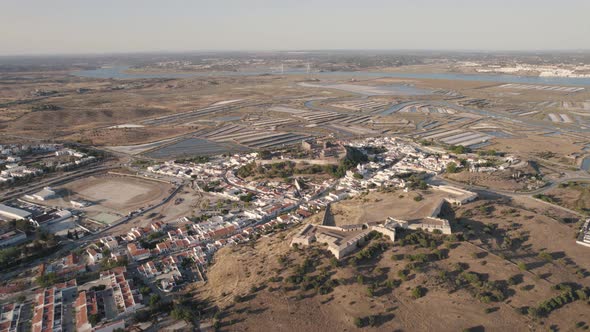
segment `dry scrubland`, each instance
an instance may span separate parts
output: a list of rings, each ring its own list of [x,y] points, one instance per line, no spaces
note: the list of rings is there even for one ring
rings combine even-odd
[[[127,145],[132,145],[155,141],[159,141],[189,133],[195,130],[195,128],[187,127],[174,127],[170,128],[154,127],[141,127],[137,128],[104,128],[84,130],[63,138],[67,140],[78,141],[91,141],[93,145],[100,146],[106,146],[117,145],[124,143]]]
[[[36,83],[13,82],[8,90],[0,93],[0,106],[2,110],[0,129],[13,134],[37,138],[50,138],[73,139],[97,145],[109,145],[147,142],[184,133],[188,128],[160,128],[148,127],[131,130],[113,129],[105,129],[109,126],[140,122],[145,119],[202,108],[220,101],[239,99],[258,101],[272,100],[276,98],[305,96],[304,90],[292,84],[295,78],[282,78],[274,76],[232,77],[200,78],[177,80],[157,79],[128,81],[122,80],[93,80],[65,76],[61,73],[45,74],[43,79],[36,77]],[[56,92],[46,96],[33,96],[35,89]],[[32,108],[53,105],[56,109],[31,110]],[[77,88],[89,88],[88,92],[78,93]],[[194,129],[204,127],[195,124]],[[11,82],[5,78],[3,82]]]
[[[524,179],[516,179],[512,176],[518,172],[524,174],[537,175],[539,172],[529,162],[527,166],[521,167],[516,170],[499,171],[491,173],[483,172],[479,173],[475,172],[464,171],[456,173],[451,173],[445,174],[445,178],[458,182],[490,188],[497,190],[514,191],[523,191],[527,190],[527,181]],[[541,169],[545,175],[549,173],[547,169]]]
[[[42,127],[51,128],[55,132],[46,134],[61,135],[70,135],[85,129],[127,123],[151,117],[182,111],[190,110],[194,108],[208,105],[208,98],[190,98],[195,95],[188,87],[168,88],[166,83],[145,83],[139,88],[109,91],[108,90],[92,91],[82,94],[77,94],[73,92],[63,96],[49,97],[43,100],[44,104],[58,105],[61,109],[54,111],[47,111],[31,112],[23,115],[9,125],[17,132],[34,131]],[[193,88],[198,88],[200,84],[196,84]],[[210,102],[218,101],[214,99]]]
[[[102,146],[111,146],[147,143],[178,136],[219,124],[218,118],[224,116],[240,116],[245,119],[286,117],[288,115],[264,110],[269,104],[284,104],[304,110],[303,102],[313,99],[330,98],[359,98],[355,94],[332,89],[299,87],[296,83],[309,78],[308,76],[277,76],[207,77],[184,79],[105,80],[73,77],[64,72],[46,72],[48,73],[4,74],[0,80],[7,89],[0,90],[0,131],[19,137],[71,140]],[[578,102],[590,99],[590,92],[586,91],[570,94],[499,88],[500,83],[422,79],[377,78],[373,79],[359,79],[355,84],[371,86],[393,84],[409,84],[422,88],[455,92],[468,98],[486,99],[489,103],[485,108],[505,114],[510,109],[537,109],[533,104],[543,102]],[[580,151],[580,146],[573,144],[576,138],[539,136],[538,130],[519,131],[514,123],[509,123],[505,128],[523,139],[496,138],[492,147],[500,151],[511,151],[519,153],[533,153],[548,151],[564,154]],[[107,127],[124,124],[139,124],[146,119],[203,108],[217,102],[237,99],[242,99],[249,102],[259,102],[265,105],[239,109],[227,114],[212,114],[192,123],[175,126],[112,129]],[[415,131],[418,123],[426,120],[441,122],[445,127],[448,115],[399,113],[387,116],[376,116],[373,130],[404,133]],[[387,96],[370,98],[389,101],[393,103],[411,100],[430,100],[441,101],[450,97],[441,94],[424,96]],[[301,132],[318,135],[329,134],[329,130],[320,127],[295,129]],[[437,65],[429,66],[412,66],[395,70],[421,71],[425,68],[436,71]],[[45,96],[33,96],[35,89],[56,92]],[[330,109],[333,99],[317,104]],[[293,126],[279,126],[278,130],[293,131]],[[326,77],[321,80],[331,80],[346,81],[341,77]],[[541,109],[541,114],[559,111]],[[80,87],[90,90],[82,93],[77,92]],[[53,105],[57,109],[43,109]],[[16,78],[23,75],[27,80]],[[547,121],[535,119],[550,125]]]
[[[290,230],[259,239],[255,243],[221,249],[208,273],[209,281],[197,289],[198,296],[218,306],[221,330],[327,331],[358,330],[357,325],[365,325],[365,330],[409,330],[455,331],[470,328],[482,328],[487,331],[526,330],[544,331],[556,327],[562,330],[572,330],[578,322],[590,323],[587,313],[590,307],[584,300],[577,300],[538,318],[528,313],[528,307],[538,307],[542,302],[560,294],[553,286],[567,282],[576,287],[590,287],[590,264],[586,248],[574,244],[573,237],[576,227],[573,223],[574,216],[523,198],[518,200],[479,201],[448,212],[456,235],[448,236],[407,232],[393,245],[384,238],[375,238],[354,258],[336,262],[320,245],[299,249],[289,248],[289,240],[296,230]]]
[[[557,187],[545,193],[545,197],[550,201],[561,206],[583,213],[588,213],[590,210],[590,183],[586,182],[567,182],[561,184]]]
[[[498,151],[510,151],[516,154],[524,154],[528,153],[535,154],[547,152],[555,153],[561,156],[564,156],[574,152],[580,152],[580,146],[573,144],[574,140],[568,138],[562,137],[532,135],[528,135],[526,139],[514,139],[498,138],[494,140],[494,144],[489,147]]]

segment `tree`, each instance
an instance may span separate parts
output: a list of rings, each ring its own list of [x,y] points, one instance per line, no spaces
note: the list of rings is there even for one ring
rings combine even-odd
[[[187,269],[191,267],[194,263],[194,259],[192,257],[188,257],[188,258],[183,259],[181,263],[181,267],[184,269]]]
[[[408,278],[408,274],[407,276],[408,272],[405,270],[399,270],[397,273],[398,277],[403,281],[406,281]]]
[[[245,195],[243,195],[239,196],[239,199],[244,202],[250,202],[254,199],[255,195],[253,193],[249,192]]]
[[[456,173],[458,171],[456,163],[452,162],[451,162],[447,164],[446,168],[446,172],[449,173]]]
[[[94,286],[90,288],[90,290],[95,291],[101,291],[106,289],[106,285],[96,285],[98,286]]]
[[[459,146],[451,146],[448,150],[454,153],[459,154],[463,154],[471,152],[471,149],[463,146],[461,145],[457,145]]]
[[[92,314],[88,316],[88,321],[90,322],[91,326],[95,326],[99,322],[99,318],[97,314]]]
[[[420,140],[419,143],[424,146],[429,146],[433,144],[433,141],[432,140],[428,140],[422,139],[424,140]]]
[[[150,311],[148,310],[140,310],[142,311],[138,311],[134,316],[134,319],[139,322],[146,322],[151,319]]]
[[[266,150],[263,150],[259,152],[259,157],[264,160],[267,160],[272,158],[272,153],[270,151]]]
[[[5,249],[0,250],[0,267],[3,267],[7,265],[11,262],[19,258],[20,254],[16,247],[10,247]]]
[[[363,275],[358,275],[357,278],[357,283],[361,285],[364,284],[364,279]]]
[[[155,232],[148,235],[148,240],[151,241],[155,240],[163,236],[164,234],[161,232]]]
[[[335,268],[339,266],[339,262],[338,261],[335,257],[331,257],[330,260],[330,265]]]
[[[150,297],[149,302],[149,306],[153,308],[157,307],[160,302],[160,296],[156,294],[152,294]]]
[[[543,251],[538,254],[538,257],[548,262],[552,262],[553,260],[553,258],[551,254],[545,251]]]
[[[192,315],[191,311],[187,308],[182,306],[176,305],[172,311],[171,314],[174,319],[179,320],[184,320],[187,322],[192,322],[193,315]]]
[[[529,307],[527,311],[528,314],[533,318],[538,318],[540,315],[538,311],[535,307]]]
[[[491,156],[502,155],[500,152],[500,154],[496,151],[492,149],[488,150],[484,150],[478,151],[478,155],[481,156]]]
[[[420,286],[416,286],[416,287],[412,289],[411,294],[413,298],[417,299],[423,297],[425,294],[426,289]]]
[[[354,324],[357,328],[361,328],[364,327],[364,323],[362,318],[358,317],[357,316],[354,320]]]
[[[58,282],[58,278],[56,273],[55,272],[51,272],[44,275],[36,277],[36,282],[39,286],[44,287],[48,287],[53,285]]]

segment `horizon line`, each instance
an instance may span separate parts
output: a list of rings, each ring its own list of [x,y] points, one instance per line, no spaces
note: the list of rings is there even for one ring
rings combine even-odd
[[[324,49],[213,49],[191,50],[149,50],[127,51],[89,52],[38,52],[24,53],[0,54],[1,58],[16,57],[56,57],[79,56],[102,56],[125,55],[175,54],[208,53],[301,53],[324,52],[360,52],[364,51],[381,52],[437,52],[460,53],[548,53],[552,52],[565,53],[573,53],[577,52],[584,53],[590,53],[590,48],[569,49],[567,48],[561,49],[557,48],[537,49],[466,49],[457,48],[455,49],[421,48],[357,48],[328,48]]]

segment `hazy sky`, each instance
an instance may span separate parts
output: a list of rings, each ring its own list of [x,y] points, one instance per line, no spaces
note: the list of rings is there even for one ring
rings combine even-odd
[[[445,49],[500,50],[590,49],[590,0],[329,0],[63,0],[0,0],[0,54],[93,53],[148,51],[235,50],[351,49]]]

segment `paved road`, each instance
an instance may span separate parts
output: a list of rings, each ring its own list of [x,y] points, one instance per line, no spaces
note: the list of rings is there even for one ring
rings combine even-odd
[[[74,179],[85,176],[118,168],[118,166],[96,165],[88,168],[78,170],[54,177],[48,179],[44,179],[34,184],[26,184],[15,188],[2,194],[0,197],[0,201],[3,201],[12,199],[41,190],[43,187],[50,186],[74,180]]]
[[[479,186],[469,185],[435,176],[427,181],[431,184],[439,185],[444,184],[450,185],[476,192],[483,195],[495,197],[499,196],[518,197],[527,197],[538,202],[576,215],[584,217],[584,215],[577,211],[569,209],[565,207],[534,198],[533,195],[539,194],[547,191],[555,187],[561,183],[572,181],[590,181],[590,177],[576,178],[568,178],[560,179],[548,185],[533,191],[527,192],[520,192],[495,190]]]
[[[117,223],[109,225],[109,226],[95,233],[80,239],[63,241],[63,246],[55,252],[49,255],[15,267],[7,271],[1,271],[0,280],[8,280],[21,273],[25,269],[31,268],[40,264],[45,261],[50,261],[53,259],[60,257],[69,252],[84,245],[86,243],[97,239],[103,236],[104,233],[112,228],[128,222],[143,215],[167,203],[183,188],[184,184],[182,184],[175,189],[166,199],[155,205],[133,216],[123,219]]]
[[[487,187],[475,185],[466,184],[461,182],[451,180],[446,178],[442,178],[438,176],[436,176],[430,179],[431,184],[447,184],[464,188],[469,190],[484,191],[497,194],[501,194],[509,196],[530,196],[543,193],[552,189],[562,183],[570,182],[585,181],[590,181],[590,176],[586,177],[567,177],[549,182],[544,186],[540,188],[530,191],[524,192],[505,190],[495,189],[491,189]]]

